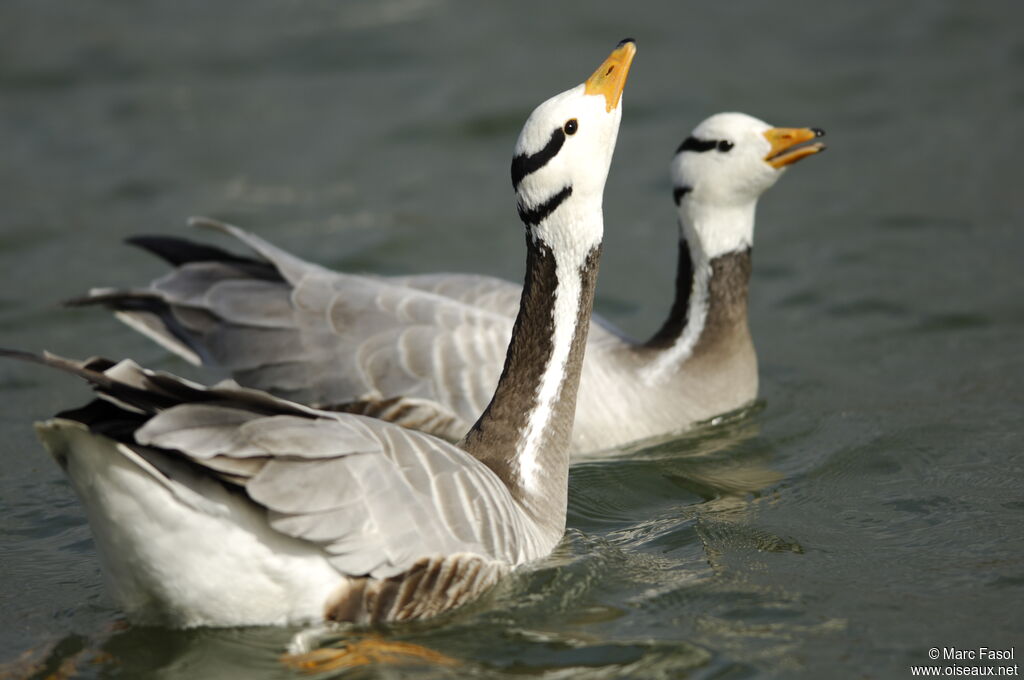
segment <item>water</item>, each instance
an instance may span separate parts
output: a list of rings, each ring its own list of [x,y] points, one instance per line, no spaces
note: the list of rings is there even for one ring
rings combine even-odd
[[[797,165],[764,197],[759,211],[751,314],[761,362],[762,402],[748,412],[690,435],[574,466],[567,538],[552,558],[511,579],[485,600],[444,620],[392,631],[391,638],[422,644],[461,661],[459,666],[362,669],[350,677],[907,677],[931,647],[1023,647],[1024,551],[1021,442],[1024,214],[1019,192],[1024,112],[1024,10],[1014,2],[706,3],[476,3],[435,0],[180,3],[11,0],[0,6],[0,273],[0,344],[77,356],[103,354],[208,379],[98,312],[60,309],[56,303],[96,285],[131,286],[161,273],[160,265],[118,244],[129,234],[184,231],[184,218],[201,213],[237,222],[298,254],[333,267],[381,272],[475,271],[520,278],[523,248],[507,175],[513,139],[534,104],[582,80],[621,37],[639,40],[606,200],[607,232],[598,310],[637,336],[652,332],[669,304],[675,246],[666,163],[693,124],[717,110],[742,110],[780,125],[817,125],[828,130],[829,152]],[[277,660],[294,630],[267,629],[175,631],[126,627],[105,595],[87,526],[69,487],[33,437],[30,422],[82,401],[89,393],[62,376],[5,362],[0,368],[0,654],[14,678],[74,667],[78,678],[274,678],[301,675]]]

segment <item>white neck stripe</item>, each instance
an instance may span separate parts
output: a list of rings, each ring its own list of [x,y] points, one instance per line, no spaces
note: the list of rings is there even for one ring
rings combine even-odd
[[[528,495],[542,492],[542,477],[541,452],[546,443],[545,435],[555,414],[556,403],[561,394],[576,333],[582,294],[582,282],[581,271],[587,259],[555,257],[555,275],[557,280],[554,303],[552,307],[552,349],[535,395],[534,408],[521,436],[519,461],[521,482]]]

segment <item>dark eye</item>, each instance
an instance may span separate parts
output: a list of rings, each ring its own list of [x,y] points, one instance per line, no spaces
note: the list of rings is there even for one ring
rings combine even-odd
[[[563,129],[566,135],[572,135],[576,133],[578,129],[578,120],[574,118],[567,121],[564,125]]]
[[[731,142],[724,140],[718,142],[717,146],[717,150],[721,152],[727,152],[733,148],[734,144]]]

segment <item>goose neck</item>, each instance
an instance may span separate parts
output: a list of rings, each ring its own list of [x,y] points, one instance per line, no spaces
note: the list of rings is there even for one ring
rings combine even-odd
[[[644,374],[648,380],[659,380],[676,372],[702,342],[709,326],[725,319],[733,323],[746,323],[746,303],[756,202],[731,206],[711,206],[685,199],[679,207],[680,234],[674,300],[668,316],[659,329],[644,345],[645,349],[654,350]]]
[[[528,229],[526,274],[521,301],[501,377],[490,404],[460,445],[495,471],[526,510],[541,524],[550,524],[554,536],[561,537],[565,520],[569,451],[576,399],[592,306],[601,247],[600,240],[579,242],[547,238],[538,229]],[[558,233],[565,234],[573,232],[562,228]]]

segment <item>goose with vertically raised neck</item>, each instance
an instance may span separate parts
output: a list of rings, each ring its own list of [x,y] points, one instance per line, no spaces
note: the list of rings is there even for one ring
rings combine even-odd
[[[258,258],[241,257],[212,247],[170,237],[139,237],[132,241],[162,256],[176,268],[146,289],[134,291],[95,290],[76,304],[108,304],[118,317],[194,363],[223,366],[240,383],[320,407],[375,415],[455,441],[464,435],[494,392],[521,295],[520,286],[494,277],[448,273],[390,277],[338,273],[307,263],[236,227],[199,218],[193,224],[229,233],[254,250]],[[667,319],[648,342],[633,341],[604,322],[592,324],[572,442],[573,453],[613,450],[627,443],[688,428],[698,422],[747,405],[757,397],[757,359],[747,323],[747,300],[756,205],[761,194],[776,182],[788,165],[822,150],[817,128],[776,128],[742,113],[721,113],[702,121],[678,148],[670,166],[680,231],[675,299]],[[513,179],[561,150],[568,134],[563,129],[535,141],[539,151],[513,162]]]
[[[420,619],[451,609],[480,594],[510,569],[547,555],[561,539],[565,528],[570,436],[603,235],[602,196],[621,118],[621,94],[636,48],[626,39],[585,83],[547,100],[530,115],[517,141],[513,166],[518,209],[527,229],[527,272],[503,370],[488,406],[458,445],[367,416],[318,410],[229,383],[209,389],[166,373],[145,370],[130,361],[73,361],[4,350],[4,356],[35,361],[76,374],[92,383],[99,398],[36,426],[44,443],[67,474],[85,507],[111,592],[133,619],[175,626],[281,624],[323,620],[374,622]]]

